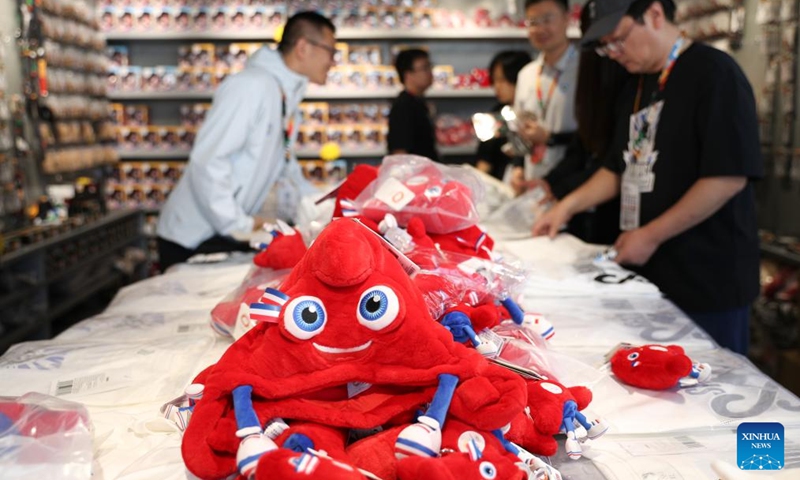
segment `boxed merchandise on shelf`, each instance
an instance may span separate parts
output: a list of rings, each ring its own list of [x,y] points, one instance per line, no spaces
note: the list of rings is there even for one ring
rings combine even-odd
[[[174,187],[185,167],[185,162],[149,161],[151,162],[122,162],[116,166],[106,186],[105,195],[107,207],[111,210],[123,208],[133,208],[156,209],[162,205]]]

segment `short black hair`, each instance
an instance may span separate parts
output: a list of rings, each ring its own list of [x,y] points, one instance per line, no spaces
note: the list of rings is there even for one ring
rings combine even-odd
[[[519,72],[524,66],[531,62],[532,58],[528,52],[520,50],[508,50],[500,52],[493,57],[489,65],[489,74],[491,82],[494,83],[493,73],[496,67],[499,65],[506,79],[511,83],[516,85]]]
[[[670,23],[674,23],[676,12],[676,6],[673,0],[638,0],[629,7],[627,14],[637,20],[641,19],[646,11],[655,3],[657,2],[661,4],[666,18]]]
[[[524,8],[526,11],[530,6],[538,4],[547,1],[551,1],[562,7],[565,12],[569,10],[569,0],[526,0]]]
[[[334,33],[336,32],[336,28],[332,22],[327,18],[313,11],[301,11],[289,18],[284,27],[282,38],[278,46],[278,50],[284,54],[290,52],[294,47],[299,39],[314,34],[320,34],[323,30],[327,29]]]
[[[405,74],[414,70],[414,65],[415,61],[422,58],[427,59],[429,58],[429,53],[423,49],[415,48],[409,48],[399,52],[395,60],[395,68],[400,79],[401,83],[405,84]]]

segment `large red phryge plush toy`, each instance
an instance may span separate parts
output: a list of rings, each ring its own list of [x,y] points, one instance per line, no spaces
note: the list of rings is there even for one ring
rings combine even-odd
[[[205,385],[183,438],[182,453],[188,470],[202,479],[225,478],[238,472],[245,477],[272,478],[273,463],[288,460],[283,448],[303,452],[324,451],[339,463],[354,463],[347,450],[370,440],[371,436],[348,446],[345,433],[352,429],[397,428],[397,435],[390,441],[376,441],[368,456],[382,466],[381,478],[395,477],[396,457],[412,455],[435,457],[439,452],[445,418],[457,419],[475,430],[489,435],[506,425],[522,411],[527,400],[524,381],[515,374],[487,362],[479,353],[453,341],[451,334],[430,318],[418,289],[377,235],[351,219],[340,219],[327,226],[278,291],[270,293],[278,311],[278,324],[260,323],[230,347],[217,364],[203,371],[194,382]],[[281,418],[289,428],[275,435],[264,429]]]

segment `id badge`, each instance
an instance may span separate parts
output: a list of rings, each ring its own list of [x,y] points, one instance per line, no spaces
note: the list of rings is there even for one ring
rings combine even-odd
[[[641,192],[637,181],[630,175],[623,175],[621,186],[621,199],[620,222],[620,229],[623,231],[629,231],[639,228],[640,220]]]
[[[638,180],[639,187],[641,193],[649,193],[653,191],[655,179],[655,175],[652,171],[648,171],[648,172],[640,176]]]

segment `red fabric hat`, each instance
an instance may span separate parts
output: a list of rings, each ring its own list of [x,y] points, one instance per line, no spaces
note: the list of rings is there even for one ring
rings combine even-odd
[[[526,404],[525,382],[513,373],[489,364],[479,353],[454,342],[450,333],[430,318],[419,291],[377,235],[350,219],[336,220],[323,231],[287,279],[282,290],[289,298],[281,309],[278,326],[261,323],[232,345],[213,368],[204,372],[205,394],[197,404],[183,439],[182,454],[189,471],[202,478],[221,478],[236,472],[235,455],[238,444],[231,392],[238,386],[251,385],[253,404],[261,425],[276,417],[320,423],[342,428],[372,428],[403,415],[410,416],[431,399],[441,373],[450,373],[460,379],[448,413],[482,430],[493,430],[509,423]],[[352,398],[347,398],[346,386],[351,382],[367,382],[374,386]]]

